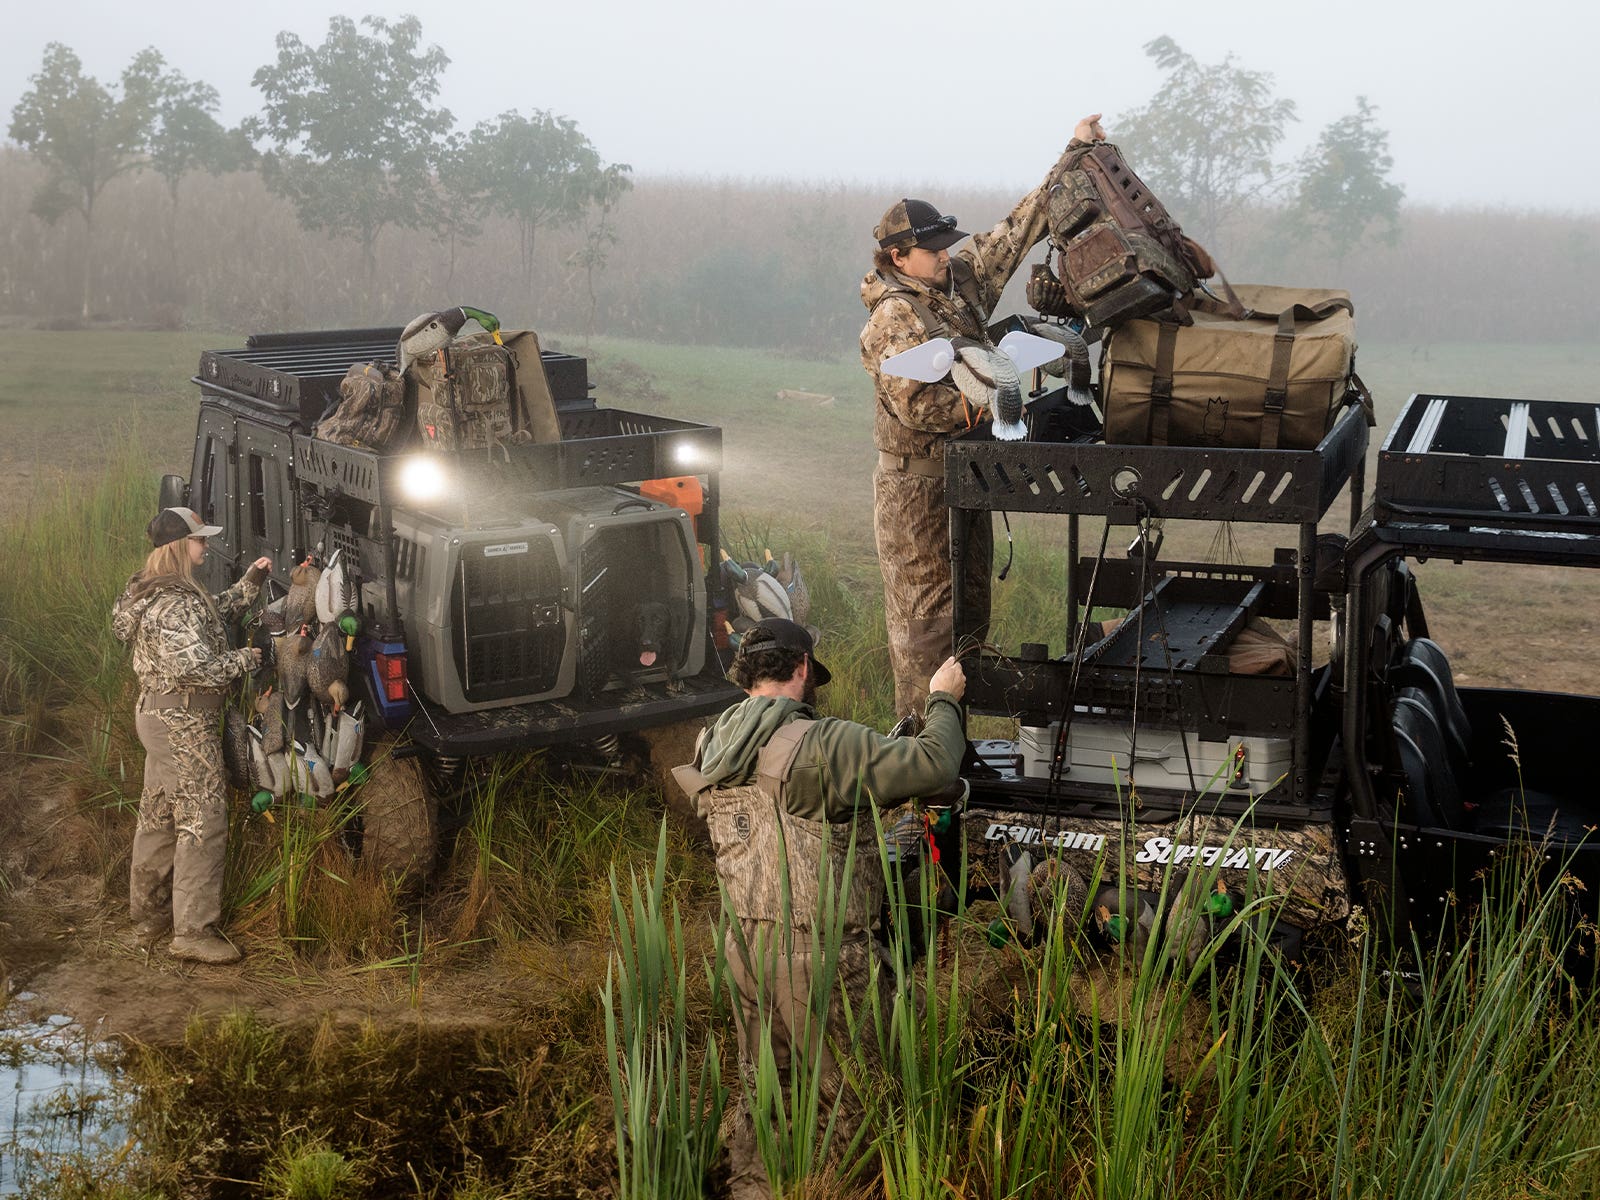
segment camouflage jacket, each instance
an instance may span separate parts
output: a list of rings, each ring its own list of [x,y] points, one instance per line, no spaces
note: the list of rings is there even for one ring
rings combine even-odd
[[[917,737],[890,739],[852,721],[817,717],[812,707],[788,698],[752,697],[724,713],[702,739],[695,758],[701,789],[695,798],[717,852],[717,868],[735,913],[742,919],[787,923],[805,930],[834,904],[824,881],[832,881],[844,930],[851,935],[870,928],[883,904],[883,885],[871,808],[937,792],[956,780],[965,744],[958,705],[947,693],[935,693],[928,701],[925,727]],[[775,757],[769,750],[785,742],[784,731],[804,727],[796,742]]]
[[[214,598],[215,610],[195,591],[176,583],[135,594],[134,586],[141,577],[135,574],[112,609],[112,629],[116,638],[132,647],[133,667],[143,694],[162,694],[198,690],[219,690],[251,670],[255,662],[250,649],[230,650],[223,618],[243,610],[255,599],[260,585],[248,576]]]
[[[1030,250],[1048,234],[1048,195],[1063,171],[1068,153],[1081,144],[1074,139],[1040,185],[1021,199],[1009,215],[989,231],[976,234],[951,257],[953,285],[947,292],[901,275],[870,273],[861,282],[860,295],[870,314],[860,336],[862,364],[874,380],[876,399],[874,439],[879,451],[916,458],[942,457],[944,439],[987,416],[966,403],[957,388],[948,381],[928,383],[882,375],[878,368],[886,358],[919,345],[930,336],[914,307],[899,296],[913,296],[946,326],[943,334],[987,341],[986,326],[1001,293]]]

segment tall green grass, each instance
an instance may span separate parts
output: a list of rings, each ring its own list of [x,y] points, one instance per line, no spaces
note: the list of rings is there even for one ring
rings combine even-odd
[[[773,1104],[770,1054],[761,1055],[752,1096],[766,1161],[778,1194],[817,1194],[853,1183],[852,1164],[875,1161],[889,1196],[1148,1198],[1330,1195],[1334,1197],[1595,1195],[1600,1173],[1600,1086],[1591,1067],[1600,1051],[1600,1010],[1562,966],[1575,937],[1561,885],[1545,886],[1541,853],[1510,855],[1480,881],[1471,936],[1451,954],[1418,955],[1421,971],[1402,974],[1357,919],[1348,955],[1316,970],[1288,963],[1272,946],[1277,902],[1264,897],[1216,925],[1181,926],[1176,896],[1161,898],[1165,927],[1141,947],[1098,950],[1086,935],[1084,906],[1059,891],[1037,917],[1034,944],[991,946],[983,907],[957,913],[944,934],[921,933],[905,906],[927,909],[927,890],[890,886],[891,941],[875,993],[883,1000],[830,1035],[868,1109],[869,1142],[854,1156],[808,1153],[807,1137],[826,1137],[833,1110],[789,1089],[790,1105]],[[644,1063],[652,1086],[678,1095],[705,1076],[709,1061],[686,1035],[663,1041],[658,1023],[612,1026],[613,1079],[637,1079]],[[631,913],[618,900],[618,980],[638,945],[684,946],[682,924],[640,900],[637,879]],[[617,1093],[620,1161],[660,1161],[663,1140],[683,1138],[674,1122],[640,1120],[641,1101]],[[693,976],[680,957],[663,956],[650,1011],[677,1014],[671,982]],[[839,928],[823,920],[808,933],[779,929],[775,939],[817,937],[823,961],[839,949]],[[707,952],[707,975],[724,971],[720,939]],[[687,1184],[656,1193],[665,1196],[698,1194]]]
[[[1137,955],[1106,950],[1084,936],[1084,912],[1058,898],[1043,905],[1032,944],[989,945],[992,906],[959,911],[936,936],[927,921],[932,874],[891,890],[894,938],[879,980],[882,1002],[852,1016],[862,1053],[843,1065],[871,1100],[870,1141],[843,1158],[876,1161],[895,1196],[1051,1197],[1464,1196],[1594,1196],[1600,1173],[1600,1022],[1592,992],[1574,986],[1562,969],[1571,936],[1562,890],[1546,888],[1537,856],[1510,856],[1459,903],[1478,909],[1472,936],[1449,957],[1421,958],[1406,976],[1355,920],[1348,955],[1320,972],[1289,968],[1271,947],[1269,903],[1236,915],[1220,937],[1175,946],[1155,938]],[[415,991],[423,979],[485,957],[549,983],[527,1003],[568,1072],[560,1104],[520,1107],[514,1135],[553,1162],[581,1156],[588,1116],[612,1127],[618,1168],[635,1194],[662,1194],[669,1174],[688,1196],[716,1173],[721,1113],[742,1101],[769,1119],[768,1156],[786,1187],[833,1188],[839,1148],[824,1141],[828,1109],[802,1071],[781,1092],[771,1065],[742,1082],[724,1048],[736,1042],[720,934],[726,929],[709,863],[677,822],[662,829],[654,796],[533,760],[486,765],[467,774],[450,863],[421,897],[362,879],[328,812],[278,810],[276,824],[238,809],[230,840],[230,898],[258,953],[282,947],[324,961],[406,972]],[[9,775],[52,765],[75,780],[79,815],[100,831],[103,875],[117,873],[139,787],[127,656],[107,630],[110,602],[139,560],[155,483],[132,456],[93,487],[56,496],[25,526],[0,529],[0,756]],[[156,1154],[233,1135],[250,1149],[236,1169],[262,1171],[290,1130],[270,1115],[283,1098],[250,1073],[282,1068],[283,1047],[237,1028],[174,1051],[140,1131]],[[875,563],[832,555],[823,534],[763,527],[745,535],[801,554],[835,680],[822,698],[828,710],[885,725],[890,716]],[[1059,548],[1021,533],[1011,582],[996,585],[997,621],[1008,632],[1058,625]],[[525,1166],[476,1172],[506,1194],[540,1195]],[[195,1115],[195,1104],[218,1109],[177,1139],[170,1113]],[[323,1116],[368,1103],[348,1087],[317,1110]],[[328,1147],[370,1164],[372,1146],[333,1141]],[[175,1085],[213,1067],[219,1090]],[[243,1095],[251,1104],[245,1127],[223,1110]],[[327,1136],[332,1120],[296,1135]]]

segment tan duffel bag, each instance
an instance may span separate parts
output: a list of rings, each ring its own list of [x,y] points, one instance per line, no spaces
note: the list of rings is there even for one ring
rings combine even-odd
[[[1353,309],[1348,292],[1328,289],[1299,289],[1260,285],[1237,285],[1234,289],[1247,314],[1235,319],[1219,304],[1204,302],[1191,308],[1192,325],[1149,319],[1131,320],[1117,329],[1108,341],[1100,366],[1106,443],[1306,450],[1316,446],[1346,404],[1361,403],[1372,422],[1370,399],[1354,372],[1355,343]]]

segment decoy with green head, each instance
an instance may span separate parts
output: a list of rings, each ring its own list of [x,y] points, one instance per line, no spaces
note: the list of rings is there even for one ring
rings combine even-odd
[[[397,349],[397,359],[402,372],[413,362],[429,357],[448,346],[469,319],[477,321],[484,330],[490,333],[497,344],[503,344],[500,335],[501,326],[497,317],[482,309],[464,305],[432,313],[422,314],[411,321],[402,332]]]

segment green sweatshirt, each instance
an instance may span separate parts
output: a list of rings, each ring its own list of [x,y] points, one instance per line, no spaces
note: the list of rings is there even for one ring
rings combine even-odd
[[[853,820],[859,808],[873,802],[888,807],[912,797],[930,795],[955,782],[966,745],[958,704],[948,693],[936,692],[928,698],[923,731],[914,737],[886,738],[865,725],[837,718],[819,718],[812,706],[783,697],[751,697],[723,713],[709,732],[699,754],[699,770],[714,787],[732,787],[752,783],[759,751],[781,725],[800,718],[816,721],[801,741],[786,793],[786,809],[798,817],[840,823]]]

